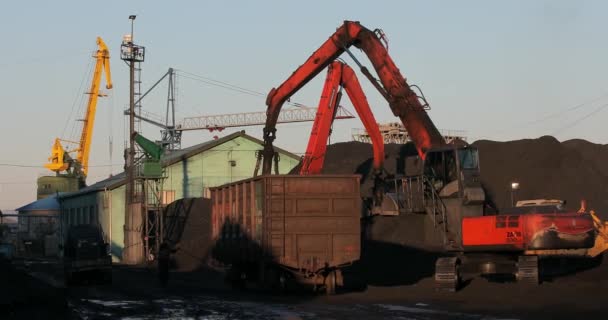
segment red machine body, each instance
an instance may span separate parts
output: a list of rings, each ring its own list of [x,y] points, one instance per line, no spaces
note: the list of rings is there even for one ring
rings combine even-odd
[[[464,217],[462,221],[462,243],[465,251],[502,251],[509,250],[513,251],[592,248],[595,240],[595,230],[592,217],[587,213],[531,213],[529,214],[510,214],[476,217]]]
[[[373,167],[376,172],[381,172],[384,158],[384,143],[377,124],[365,95],[362,90],[354,71],[347,65],[339,61],[334,61],[328,67],[328,72],[309,140],[306,152],[302,161],[302,165],[300,171],[300,175],[320,174],[323,167],[328,139],[331,132],[331,128],[341,97],[341,88],[344,88],[369,135],[372,141],[373,153]]]

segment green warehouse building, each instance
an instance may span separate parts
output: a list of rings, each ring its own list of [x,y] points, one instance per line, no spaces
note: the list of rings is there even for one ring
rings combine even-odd
[[[215,140],[210,141],[179,150],[169,152],[163,156],[162,162],[166,177],[163,181],[163,204],[165,205],[182,198],[204,196],[207,188],[253,177],[256,161],[256,151],[263,149],[263,142],[240,131]],[[86,224],[100,224],[106,240],[110,245],[114,262],[121,262],[124,248],[125,200],[125,174],[121,173],[72,193],[59,195],[61,228],[63,237],[69,225]],[[276,148],[280,158],[279,163],[279,173],[284,174],[289,172],[300,163],[300,157],[284,150]]]

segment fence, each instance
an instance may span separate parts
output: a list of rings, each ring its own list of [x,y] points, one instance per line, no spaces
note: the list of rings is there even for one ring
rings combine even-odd
[[[17,222],[12,224],[3,224],[2,232],[0,242],[5,243],[12,244],[15,249],[14,256],[22,258],[37,258],[57,256],[59,252],[59,242],[60,224],[59,215],[14,214],[16,215],[4,215],[2,220],[7,220],[11,217],[16,217]]]

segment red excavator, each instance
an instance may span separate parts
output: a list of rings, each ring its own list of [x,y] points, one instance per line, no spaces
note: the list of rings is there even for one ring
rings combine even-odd
[[[358,115],[371,138],[373,150],[373,167],[375,176],[381,175],[384,157],[384,146],[382,138],[380,134],[379,128],[359,83],[355,73],[349,66],[342,62],[338,61],[334,61],[328,67],[328,73],[322,93],[318,109],[300,171],[300,175],[320,174],[323,167],[324,160],[327,147],[327,141],[331,132],[331,128],[341,97],[341,88],[345,89]]]
[[[342,95],[341,88],[345,90],[371,139],[373,150],[373,170],[372,174],[374,185],[372,192],[373,196],[373,208],[379,208],[383,200],[383,177],[384,143],[377,123],[355,73],[348,65],[340,61],[334,61],[328,67],[328,72],[309,140],[307,148],[301,164],[300,175],[320,174],[323,167],[328,139],[331,133],[331,128]]]
[[[381,188],[383,179],[384,143],[377,123],[355,73],[348,65],[337,60],[328,65],[328,71],[305,154],[302,160],[299,173],[303,175],[320,174],[323,168],[328,139],[331,134],[331,130],[342,95],[342,88],[345,90],[371,139],[373,150],[373,170],[372,174],[374,181],[373,199],[374,207],[379,207],[382,202],[382,195]],[[290,96],[297,92],[297,88],[290,92]],[[258,174],[259,160],[254,175]],[[274,112],[280,112],[280,108],[275,108]]]
[[[526,255],[529,251],[584,248],[591,248],[595,240],[592,217],[586,213],[569,213],[562,210],[553,212],[532,211],[524,214],[515,212],[509,214],[484,216],[486,200],[481,183],[477,149],[464,143],[447,144],[427,114],[428,103],[422,94],[418,95],[406,81],[388,54],[384,33],[380,30],[371,31],[357,22],[345,21],[343,25],[326,41],[280,86],[271,90],[267,98],[267,118],[264,130],[263,174],[270,174],[275,152],[272,144],[275,138],[277,118],[283,103],[292,95],[343,53],[347,52],[359,66],[361,71],[388,102],[393,113],[400,119],[410,135],[418,154],[405,159],[404,176],[396,181],[394,191],[385,193],[381,209],[388,212],[397,212],[399,221],[403,222],[403,234],[412,236],[403,245],[440,253],[435,266],[435,278],[438,289],[455,291],[461,283],[460,269],[463,263],[478,264],[485,275],[503,272],[499,265],[507,264],[515,268],[513,272],[519,281],[539,283],[538,257],[547,255]],[[362,65],[350,51],[352,45],[360,49],[367,55],[379,77],[379,81]]]

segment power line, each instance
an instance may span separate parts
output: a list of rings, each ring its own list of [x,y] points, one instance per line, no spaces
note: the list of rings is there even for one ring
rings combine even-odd
[[[216,86],[241,93],[251,95],[258,97],[264,96],[262,95],[251,91],[240,89],[239,87],[233,86],[224,85],[219,83],[214,82],[185,75],[180,75],[181,77],[208,84]]]
[[[608,104],[605,104],[595,109],[591,112],[584,116],[566,125],[559,128],[554,132],[551,134],[554,135],[560,133],[565,130],[569,129],[577,125],[581,122],[585,120],[598,113],[607,107],[608,107]]]
[[[541,118],[527,122],[525,125],[529,125],[534,124],[548,120],[548,119],[557,118],[567,113],[581,108],[592,104],[608,96],[608,93],[605,93],[600,96],[596,98],[592,99],[571,107],[547,115]]]
[[[42,166],[38,165],[28,165],[12,163],[0,163],[0,167],[11,167],[30,168],[43,168]],[[89,165],[89,167],[103,167],[120,166],[124,164],[106,164],[104,165]]]
[[[517,124],[512,125],[508,127],[498,128],[491,130],[491,133],[504,133],[509,131],[515,128],[519,128],[526,127],[531,125],[540,123],[548,120],[557,118],[561,117],[570,112],[586,107],[591,106],[595,103],[607,97],[608,97],[608,92],[607,92],[597,97],[570,107],[565,108],[560,110],[543,116],[539,118]],[[572,123],[562,127],[563,128],[568,128],[589,117],[588,115]],[[592,112],[591,116],[592,115],[600,111],[604,107],[600,107]],[[480,136],[479,139],[484,139],[484,136]]]
[[[20,182],[14,181],[10,181],[8,182],[0,182],[0,185],[11,185],[28,184],[35,184],[35,182]]]
[[[249,89],[222,81],[218,80],[208,77],[181,70],[176,69],[176,73],[181,77],[192,80],[226,89],[248,95],[262,98],[266,98],[267,94],[257,91]],[[305,105],[297,102],[292,102],[288,100],[286,103],[293,106],[298,107],[305,107]]]
[[[260,96],[265,96],[265,94],[257,91],[252,90],[238,86],[225,82],[217,80],[207,77],[188,72],[181,70],[175,70],[181,73],[186,74],[192,77],[195,77],[206,80],[210,82],[217,83],[218,85],[222,85],[234,88],[248,93],[249,94]]]
[[[68,54],[52,55],[33,56],[16,61],[12,61],[4,63],[0,63],[0,67],[11,67],[19,65],[34,64],[42,63],[55,62],[65,59],[72,58],[78,56],[82,56],[85,54],[90,54],[90,51],[80,51],[73,53]]]
[[[87,78],[90,78],[90,76],[92,72],[92,59],[89,59],[88,62],[87,67],[85,72],[84,72],[79,85],[77,93],[73,100],[69,115],[66,119],[61,135],[63,137],[71,119],[74,113],[74,109],[77,104],[82,101],[82,97],[83,95],[82,93],[84,89],[83,89]]]

